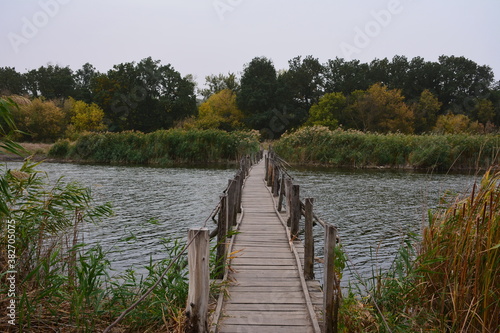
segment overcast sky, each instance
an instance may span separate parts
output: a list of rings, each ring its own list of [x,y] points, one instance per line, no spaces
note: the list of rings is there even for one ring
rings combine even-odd
[[[150,56],[164,64],[170,64],[183,75],[192,74],[199,83],[204,83],[205,75],[233,72],[240,73],[244,65],[257,56],[265,56],[272,59],[277,69],[286,69],[288,60],[299,55],[311,55],[323,62],[338,57],[369,62],[375,58],[391,58],[395,55],[403,55],[409,58],[420,56],[429,61],[436,61],[440,55],[464,56],[482,65],[489,65],[494,71],[496,80],[500,80],[500,0],[318,0],[58,0],[2,0],[0,7],[0,67],[14,67],[21,72],[49,64],[56,64],[77,70],[88,61],[100,71],[106,71],[116,64],[137,61]]]

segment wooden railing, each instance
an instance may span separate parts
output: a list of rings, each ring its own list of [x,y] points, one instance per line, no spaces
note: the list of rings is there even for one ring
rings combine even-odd
[[[285,208],[288,226],[292,240],[299,239],[300,223],[301,217],[304,216],[304,263],[303,272],[305,279],[314,280],[314,249],[313,226],[319,224],[324,228],[324,245],[323,310],[324,332],[329,333],[337,332],[338,310],[340,301],[339,282],[334,268],[335,256],[335,248],[337,244],[337,230],[335,226],[320,219],[313,211],[314,198],[300,199],[300,186],[293,183],[293,178],[287,171],[287,163],[270,150],[265,157],[265,181],[276,199],[276,209],[279,213]],[[217,246],[216,253],[217,263],[227,260],[228,248],[226,240],[231,230],[237,223],[237,215],[241,210],[241,199],[242,187],[252,165],[264,157],[262,151],[256,154],[243,157],[240,162],[240,167],[234,178],[228,181],[228,185],[220,197],[220,202],[207,220],[217,218],[217,228],[210,234],[206,227],[189,229],[188,238],[188,253],[189,275],[189,291],[186,311],[187,321],[187,332],[208,332],[208,322],[207,318],[209,290],[209,248],[210,238],[217,236]],[[221,271],[216,278],[221,280],[227,276],[227,271]]]
[[[216,260],[217,263],[222,263],[226,261],[228,248],[226,239],[237,222],[237,214],[241,212],[241,196],[243,184],[252,166],[263,158],[263,151],[242,157],[240,161],[240,165],[238,170],[233,178],[228,180],[228,185],[221,195],[220,200],[218,204],[207,219],[211,219],[217,223],[217,226],[210,234],[206,226],[199,228],[191,228],[188,232],[188,237],[187,241],[188,247],[189,289],[187,304],[185,313],[187,318],[186,327],[186,332],[208,332],[208,308],[210,275],[209,258],[210,238],[217,237]],[[221,269],[215,279],[223,279],[226,272]]]
[[[300,224],[301,217],[304,216],[304,274],[305,278],[310,280],[314,279],[314,250],[313,225],[318,224],[324,228],[324,258],[323,263],[324,267],[323,286],[323,321],[326,333],[337,332],[338,312],[340,301],[340,293],[338,277],[335,272],[335,248],[337,245],[337,228],[333,225],[322,220],[313,211],[314,198],[305,198],[304,203],[300,198],[300,186],[293,183],[293,178],[287,170],[288,163],[282,159],[272,151],[269,151],[266,157],[266,171],[265,180],[270,187],[273,194],[277,199],[277,211],[280,213],[285,205],[288,226],[293,239],[299,238]]]

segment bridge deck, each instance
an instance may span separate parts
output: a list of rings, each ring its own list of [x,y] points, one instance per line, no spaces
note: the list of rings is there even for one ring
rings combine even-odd
[[[290,245],[286,231],[275,210],[272,196],[264,184],[265,165],[262,161],[253,167],[243,189],[242,196],[243,217],[239,226],[240,233],[235,236],[232,251],[238,251],[230,263],[229,284],[223,305],[218,327],[218,332],[257,332],[261,333],[272,332],[314,332],[313,320],[308,309],[307,298],[303,289],[309,289],[309,304],[314,308],[317,317],[322,307],[322,294],[318,281],[307,281],[307,288],[304,288],[298,272],[303,267],[297,267],[297,261]],[[299,240],[294,243],[303,265],[303,246]]]

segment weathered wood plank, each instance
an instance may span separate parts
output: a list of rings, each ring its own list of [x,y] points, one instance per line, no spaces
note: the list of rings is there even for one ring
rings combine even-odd
[[[260,326],[262,325],[269,326],[273,325],[286,326],[307,326],[309,323],[309,319],[306,313],[296,312],[282,313],[255,311],[226,311],[224,321],[225,325],[256,325]]]
[[[236,236],[234,236],[233,253],[228,280],[231,282],[227,289],[227,296],[222,307],[223,315],[218,326],[218,332],[256,332],[260,333],[273,332],[313,332],[314,330],[304,295],[304,285],[300,281],[297,264],[284,228],[276,213],[271,194],[265,187],[264,179],[266,171],[262,163],[253,167],[246,181],[241,196],[243,211],[243,218]],[[322,303],[321,289],[316,289],[319,285],[307,285],[306,289],[312,289],[311,302],[319,310]],[[300,241],[294,241],[301,262],[303,260],[304,248]],[[269,166],[269,181],[277,180],[281,181],[273,167]]]
[[[254,332],[262,333],[277,333],[281,332],[286,333],[312,333],[313,329],[309,326],[286,326],[264,325],[257,325],[253,326],[243,325],[228,325],[220,332],[233,333],[256,333]]]

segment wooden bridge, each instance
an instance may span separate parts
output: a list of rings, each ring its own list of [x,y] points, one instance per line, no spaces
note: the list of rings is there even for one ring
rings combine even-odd
[[[217,231],[211,234],[218,236],[217,257],[226,262],[225,271],[220,271],[217,282],[221,289],[209,317],[208,312],[209,289],[207,259],[208,255],[209,231],[205,229],[191,229],[187,240],[194,243],[189,249],[190,289],[186,313],[191,321],[187,331],[196,332],[302,332],[335,332],[339,292],[338,282],[334,270],[334,249],[337,237],[335,227],[319,219],[312,211],[313,199],[307,198],[304,203],[300,200],[299,189],[283,166],[283,161],[272,154],[266,154],[265,158],[252,165],[251,159],[245,159],[234,180],[230,180],[227,188],[222,196],[218,211]],[[312,232],[314,223],[321,224],[325,229],[324,287],[314,279],[314,244]],[[299,239],[300,219],[304,215],[304,243]],[[229,232],[232,237],[226,238]]]

